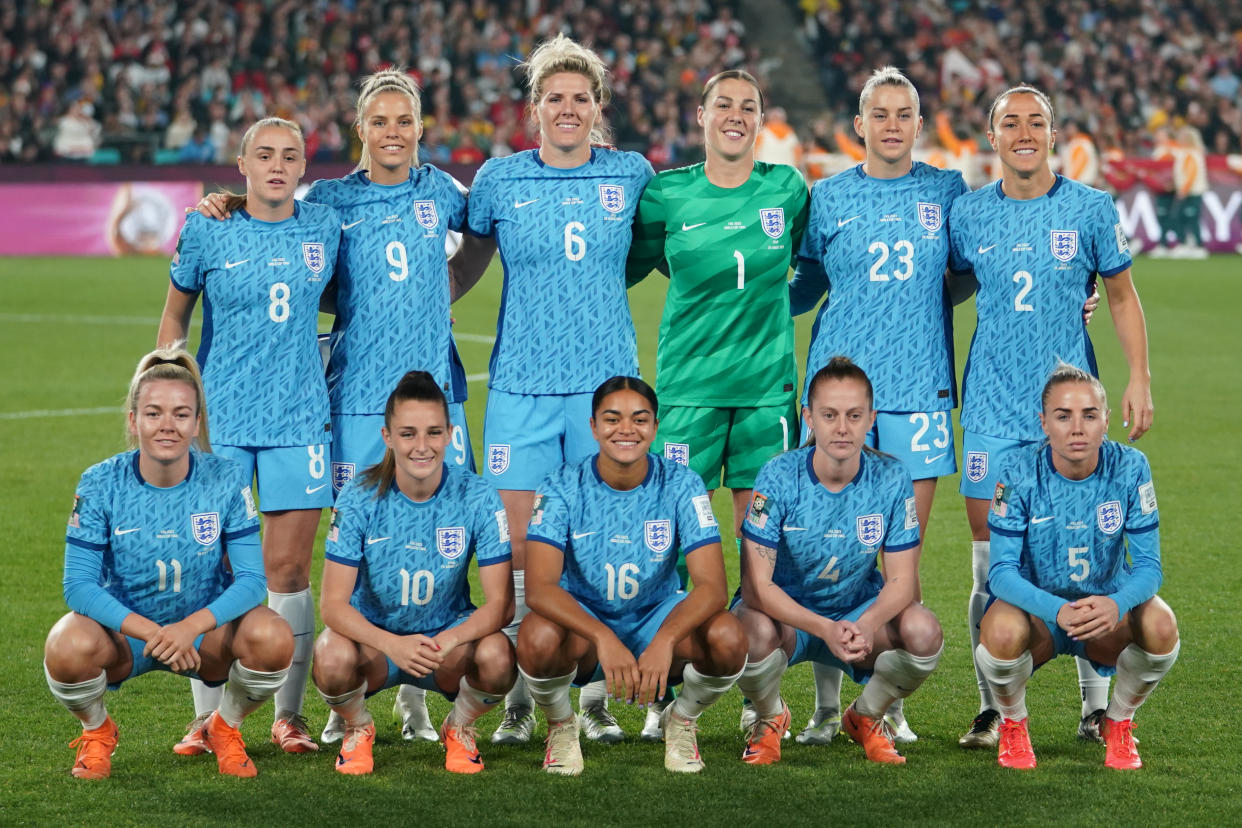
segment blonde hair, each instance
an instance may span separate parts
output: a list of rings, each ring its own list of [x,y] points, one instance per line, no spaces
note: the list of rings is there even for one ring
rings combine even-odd
[[[258,131],[267,127],[279,127],[289,130],[296,138],[301,152],[305,156],[305,141],[302,129],[297,123],[286,119],[272,116],[261,119],[250,126],[243,135],[238,154],[244,156]]]
[[[921,111],[920,100],[917,90],[911,81],[896,66],[888,65],[875,69],[861,91],[859,99],[859,115],[865,115],[866,109],[873,94],[878,87],[887,86],[906,89],[909,93],[913,102],[916,115]]]
[[[539,45],[523,65],[529,81],[529,101],[532,108],[536,107],[542,97],[547,78],[557,73],[575,73],[583,76],[588,80],[592,97],[601,110],[610,100],[611,93],[607,83],[608,71],[600,55],[562,34]],[[591,131],[590,138],[593,143],[607,143],[609,137],[607,128],[596,126]]]
[[[126,404],[127,414],[137,415],[138,399],[143,386],[154,380],[170,380],[182,382],[194,389],[196,398],[196,414],[200,419],[199,433],[194,442],[195,447],[204,452],[210,452],[209,428],[204,389],[198,365],[193,356],[185,350],[185,341],[181,340],[154,350],[140,359],[130,384]],[[127,427],[126,440],[129,448],[136,448],[138,444],[137,437]]]
[[[1081,383],[1089,385],[1097,395],[1102,409],[1107,410],[1108,406],[1106,392],[1102,384],[1097,377],[1086,371],[1062,361],[1058,363],[1049,376],[1041,393],[1041,409],[1047,413],[1049,399],[1054,388],[1059,385],[1069,383]]]
[[[361,127],[367,109],[379,94],[390,92],[406,95],[410,102],[415,120],[421,125],[422,118],[420,90],[413,78],[400,68],[391,68],[378,71],[363,79],[356,105],[355,128]],[[355,171],[370,169],[371,160],[365,140],[363,140],[359,159]],[[410,161],[411,168],[419,166],[418,155],[418,146],[416,142]]]

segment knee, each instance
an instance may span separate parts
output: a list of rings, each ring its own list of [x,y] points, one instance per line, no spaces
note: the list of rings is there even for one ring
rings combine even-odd
[[[531,675],[541,674],[552,666],[557,654],[562,650],[567,634],[561,626],[544,618],[536,613],[530,612],[523,620],[519,629],[516,652],[518,664]]]
[[[44,658],[48,671],[59,681],[72,682],[95,677],[107,659],[106,654],[112,649],[104,629],[98,623],[87,617],[71,611],[57,621],[50,631],[45,642]]]
[[[331,695],[353,689],[360,679],[358,651],[355,643],[329,629],[325,629],[316,642],[313,657],[313,681],[319,689]]]
[[[271,671],[283,669],[291,663],[294,651],[294,640],[290,626],[280,615],[265,607],[257,607],[244,615],[239,621],[236,647],[239,657],[246,657],[246,666],[261,671]]]
[[[913,655],[921,657],[931,656],[940,651],[943,643],[943,634],[937,618],[932,612],[921,605],[913,605],[903,613],[900,625],[900,633],[905,650]]]
[[[1169,607],[1160,597],[1154,597],[1134,611],[1139,614],[1136,641],[1143,649],[1156,654],[1163,654],[1172,651],[1179,638],[1179,632],[1175,615]]]
[[[300,560],[300,556],[273,554],[269,555],[265,554],[265,572],[268,588],[272,592],[286,594],[300,592],[309,587],[309,562]]]
[[[516,663],[514,647],[503,633],[498,632],[487,636],[476,642],[474,654],[474,670],[479,682],[477,689],[488,693],[499,694],[507,692],[512,686],[516,678]]]
[[[741,612],[739,619],[747,644],[749,661],[756,662],[765,658],[780,645],[778,630],[776,624],[767,616],[755,610],[747,608]]]
[[[995,658],[1010,660],[1017,658],[1030,647],[1030,625],[1024,614],[1017,612],[1008,612],[1000,609],[1001,604],[994,604],[985,616],[981,625],[980,641]]]
[[[720,672],[732,674],[742,669],[746,662],[749,645],[746,632],[738,619],[727,612],[721,611],[708,621],[705,640],[710,657]]]

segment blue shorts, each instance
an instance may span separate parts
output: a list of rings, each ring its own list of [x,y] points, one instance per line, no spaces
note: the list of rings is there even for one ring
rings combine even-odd
[[[115,690],[119,688],[123,682],[151,671],[160,670],[171,672],[167,666],[153,657],[142,654],[147,642],[130,636],[124,636],[125,640],[129,647],[132,659],[131,669],[127,676],[116,682],[112,682],[108,684],[109,689]],[[222,679],[217,681],[203,681],[208,687],[217,687],[223,685],[226,680]],[[194,644],[195,649],[200,648],[205,634],[201,634],[195,639]],[[185,673],[186,677],[198,678],[197,673]]]
[[[645,615],[628,617],[616,620],[599,619],[598,615],[579,601],[579,605],[589,614],[605,623],[636,658],[648,647],[660,627],[676,606],[687,598],[688,592],[678,591],[647,611]],[[597,664],[591,676],[586,682],[573,682],[578,686],[604,679],[603,669]]]
[[[867,446],[895,457],[904,463],[913,480],[932,479],[953,474],[957,471],[956,451],[950,410],[926,412],[877,412],[876,422],[865,438]],[[804,445],[811,434],[803,420],[801,428],[801,440]]]
[[[847,664],[841,661],[832,654],[827,644],[820,638],[798,629],[796,635],[794,650],[788,661],[788,667],[806,661],[810,661],[839,669],[856,683],[864,684],[869,680],[872,671],[853,664]],[[856,621],[877,599],[873,597],[846,613],[834,617],[834,620],[845,620]]]
[[[434,671],[425,676],[419,677],[403,671],[389,658],[385,656],[387,664],[387,674],[383,686],[378,688],[368,688],[365,694],[368,698],[378,692],[397,685],[411,685],[423,689],[439,693],[450,701],[455,700],[457,693],[444,691],[436,683]],[[451,623],[432,631],[428,631],[421,633],[431,638],[444,630],[460,625],[473,613],[466,613]]]
[[[331,466],[334,494],[338,494],[345,484],[357,474],[382,460],[385,448],[381,432],[384,422],[384,415],[332,415],[333,442],[331,446],[332,461]],[[445,462],[475,470],[463,404],[449,404],[449,415],[453,430],[452,441],[445,454]]]
[[[1055,655],[1070,655],[1087,660],[1098,675],[1102,677],[1112,677],[1116,672],[1115,665],[1105,665],[1090,659],[1085,652],[1085,643],[1073,640],[1065,631],[1055,624],[1050,627],[1044,620],[1028,613],[1034,622],[1040,623],[1048,630],[1053,642]],[[998,599],[990,594],[985,611]]]
[[[990,500],[994,495],[997,482],[996,470],[1003,455],[1013,449],[1029,445],[1033,442],[988,436],[968,431],[963,434],[963,458],[960,491],[965,497],[986,500]]]
[[[214,444],[213,451],[218,455],[230,458],[242,464],[246,480],[253,479],[257,473],[258,483],[256,489],[261,511],[268,512],[296,509],[317,509],[332,506],[333,493],[328,474],[330,462],[329,444],[305,446],[261,448]]]
[[[592,394],[544,395],[525,395],[490,389],[486,406],[484,429],[484,477],[499,490],[535,490],[551,472],[568,462],[578,462],[597,452],[599,447],[590,430]]]

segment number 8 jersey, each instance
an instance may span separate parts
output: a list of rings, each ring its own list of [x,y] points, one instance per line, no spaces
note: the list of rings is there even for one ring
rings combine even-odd
[[[963,378],[962,428],[970,433],[1035,442],[1043,437],[1038,418],[1041,386],[1059,359],[1095,374],[1095,355],[1082,318],[1082,304],[1091,291],[1089,285],[1096,273],[1108,278],[1131,267],[1127,238],[1110,195],[1058,175],[1050,191],[1037,199],[1017,200],[1004,195],[999,181],[957,199],[951,211],[951,268],[956,272],[973,271],[979,284],[976,300],[978,320]]]
[[[468,203],[469,229],[476,236],[495,236],[505,274],[495,343],[490,364],[489,387],[516,394],[559,394],[590,393],[609,376],[638,374],[636,338],[626,293],[625,262],[631,243],[634,212],[648,180],[654,175],[651,165],[638,153],[593,148],[588,163],[572,169],[551,168],[539,159],[537,149],[487,161],[475,176]]]
[[[301,446],[330,442],[327,390],[317,340],[319,299],[334,270],[341,231],[337,211],[325,205],[294,201],[294,216],[279,222],[262,222],[240,209],[230,220],[218,221],[193,212],[186,219],[170,269],[172,286],[186,294],[203,293],[202,331],[197,355],[212,416],[212,438],[220,444],[254,447]]]

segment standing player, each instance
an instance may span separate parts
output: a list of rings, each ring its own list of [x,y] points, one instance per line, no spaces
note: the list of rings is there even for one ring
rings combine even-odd
[[[527,64],[532,116],[540,128],[540,148],[486,161],[475,177],[469,204],[470,231],[496,239],[504,270],[504,287],[490,369],[489,392],[484,427],[484,476],[499,488],[512,528],[516,613],[507,632],[513,640],[526,608],[524,597],[525,533],[537,485],[562,463],[578,461],[592,453],[595,445],[589,431],[591,392],[607,377],[638,372],[636,340],[626,294],[625,257],[630,247],[635,206],[654,170],[640,154],[597,148],[602,106],[607,102],[606,69],[599,56],[560,34],[534,51]],[[507,700],[504,720],[492,738],[497,742],[528,742],[534,722],[531,698],[520,679]],[[579,698],[589,739],[617,741],[624,735],[607,709],[602,685],[592,685]]]
[[[515,679],[513,646],[501,631],[512,615],[509,535],[503,507],[495,491],[472,472],[444,461],[452,433],[445,396],[434,376],[422,370],[407,373],[387,399],[382,436],[387,448],[382,461],[346,484],[338,499],[326,544],[321,610],[326,627],[315,647],[315,681],[327,705],[343,719],[343,741],[335,766],[338,773],[370,774],[375,729],[365,704],[366,697],[395,684],[415,684],[456,700],[439,733],[446,747],[446,769],[471,775],[484,769],[476,744],[474,721],[499,701]],[[470,602],[469,563],[474,556],[486,602],[478,609]]]
[[[210,454],[205,400],[197,367],[189,353],[175,347],[153,351],[139,362],[127,398],[129,443],[133,449],[89,468],[78,485],[66,537],[64,593],[71,610],[56,623],[46,640],[44,666],[50,691],[83,724],[72,776],[89,779],[108,778],[119,731],[104,706],[106,688],[159,668],[200,678],[216,686],[228,682],[218,705],[201,726],[199,736],[216,755],[220,773],[244,778],[257,775],[238,729],[243,719],[266,701],[284,681],[294,648],[288,624],[262,605],[264,585],[257,516],[247,479],[236,462]]]
[[[332,207],[294,200],[294,191],[305,171],[304,141],[299,126],[283,119],[266,118],[251,126],[243,136],[237,165],[247,180],[245,204],[236,220],[218,223],[193,212],[187,218],[170,271],[171,280],[157,338],[160,344],[186,339],[197,297],[204,294],[203,331],[197,356],[215,417],[218,453],[238,460],[249,477],[257,476],[264,519],[263,550],[270,607],[288,621],[295,637],[295,652],[288,680],[277,694],[272,738],[286,753],[318,750],[301,715],[314,631],[314,608],[309,586],[311,553],[322,507],[331,505],[329,405],[317,340],[318,307],[323,288],[332,277],[341,230],[339,216]],[[176,750],[186,755],[206,750],[194,727]]]
[[[808,196],[805,182],[795,168],[754,161],[754,145],[763,115],[763,99],[756,80],[743,70],[729,70],[712,77],[704,87],[697,117],[704,131],[705,163],[662,172],[650,183],[639,206],[628,266],[629,282],[634,285],[656,267],[670,278],[657,352],[657,385],[665,406],[661,445],[665,456],[692,467],[712,493],[721,483],[732,490],[734,526],[739,526],[761,465],[796,439],[794,333],[788,305],[787,274],[806,222]]]
[[[676,773],[703,770],[695,733],[698,715],[731,688],[745,664],[746,638],[739,622],[725,610],[726,584],[718,527],[700,479],[679,464],[649,453],[657,428],[658,404],[654,390],[637,378],[618,376],[605,381],[593,394],[590,424],[600,453],[581,462],[566,464],[541,484],[528,529],[529,612],[521,626],[518,647],[519,670],[550,724],[543,768],[553,774],[578,775],[583,767],[578,724],[569,705],[569,687],[574,681],[604,679],[614,696],[645,705],[664,697],[667,685],[682,675],[683,691],[664,711],[665,768]],[[677,572],[678,550],[684,553],[693,588],[683,592]]]
[[[992,535],[989,587],[996,598],[984,616],[976,656],[1001,714],[998,762],[1006,768],[1033,769],[1037,763],[1028,734],[1025,686],[1033,670],[1060,653],[1072,653],[1117,674],[1114,690],[1100,723],[1107,767],[1125,770],[1143,767],[1133,736],[1132,716],[1176,660],[1181,645],[1176,620],[1169,606],[1156,594],[1162,580],[1156,499],[1149,463],[1139,450],[1107,440],[1108,410],[1104,389],[1096,378],[1082,370],[1061,363],[1046,382],[1041,398],[1040,424],[1048,440],[1009,452],[1002,462],[988,520]]]
[[[971,529],[973,588],[968,612],[973,645],[978,646],[978,626],[986,606],[989,545],[987,514],[1001,454],[1041,438],[1038,418],[1033,416],[1040,389],[1036,377],[1046,376],[1059,359],[1094,374],[1094,354],[1081,313],[1081,296],[1097,275],[1103,276],[1111,314],[1130,373],[1121,408],[1132,441],[1149,429],[1153,416],[1144,314],[1132,281],[1128,241],[1110,196],[1053,173],[1049,164],[1055,134],[1051,103],[1042,91],[1021,85],[998,95],[989,114],[989,138],[1001,166],[1001,180],[956,200],[950,215],[952,234],[951,266],[955,272],[972,271],[978,283],[977,324],[963,378],[963,470],[961,488]],[[1098,740],[1098,712],[1106,704],[1108,679],[1097,675],[1088,662],[1079,659],[1078,670],[1084,699],[1079,736]],[[964,748],[996,745],[999,716],[983,675],[975,664],[982,709],[960,741]]]
[[[736,609],[749,639],[748,663],[738,686],[753,702],[758,718],[750,728],[743,760],[754,765],[778,762],[790,714],[780,695],[780,680],[787,666],[806,660],[830,665],[866,685],[842,718],[842,725],[872,761],[895,764],[907,761],[894,749],[892,732],[883,719],[893,702],[914,692],[938,665],[943,638],[937,618],[917,600],[919,525],[910,475],[901,462],[864,447],[876,419],[870,380],[849,358],[836,356],[811,377],[803,418],[813,445],[777,456],[765,465],[756,483],[756,492],[742,530],[744,537],[742,602]],[[884,577],[876,569],[878,553],[884,553]]]
[[[947,218],[954,200],[968,190],[960,172],[912,161],[912,152],[922,127],[919,95],[911,82],[893,66],[878,68],[863,87],[853,127],[866,146],[865,162],[813,186],[807,230],[790,290],[791,309],[796,315],[811,309],[828,292],[814,325],[805,375],[811,377],[834,354],[846,354],[867,374],[875,388],[876,423],[867,436],[868,445],[903,461],[912,479],[920,529],[927,527],[938,477],[957,472],[951,415],[955,399],[951,312],[945,277],[949,251]],[[816,709],[797,741],[809,744],[828,744],[839,730],[841,672],[816,661]],[[890,713],[898,742],[916,740],[899,703]],[[916,582],[915,601],[922,597]]]

